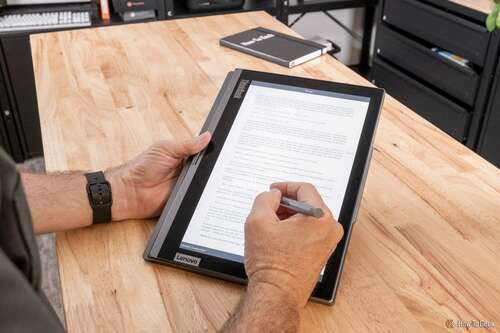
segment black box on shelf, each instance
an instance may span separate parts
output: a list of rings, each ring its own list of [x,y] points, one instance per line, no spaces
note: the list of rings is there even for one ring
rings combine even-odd
[[[237,9],[243,7],[244,0],[187,0],[187,6],[190,11],[195,12],[211,11],[222,10]]]

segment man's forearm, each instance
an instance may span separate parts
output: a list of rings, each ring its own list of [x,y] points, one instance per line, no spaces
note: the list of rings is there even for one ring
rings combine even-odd
[[[286,292],[272,285],[263,283],[259,283],[254,285],[249,284],[245,297],[239,305],[234,315],[227,321],[222,330],[224,333],[247,332],[297,332],[299,327],[300,319],[300,314],[298,306],[292,300]]]
[[[51,174],[33,174],[23,173],[21,176],[32,215],[34,232],[37,234],[73,229],[88,226],[92,224],[92,212],[87,195],[86,188],[87,182],[83,172],[76,171],[70,172]],[[113,174],[106,173],[106,178],[111,184],[113,195],[112,216],[114,220],[123,219],[125,218],[124,210],[127,206],[123,187],[118,178],[113,176]]]

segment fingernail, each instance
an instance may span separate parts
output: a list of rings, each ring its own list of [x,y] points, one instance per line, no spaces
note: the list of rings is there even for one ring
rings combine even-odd
[[[270,192],[281,193],[281,191],[280,190],[276,188],[272,188],[271,190],[270,188]]]
[[[209,134],[211,133],[207,131],[199,135],[196,139],[197,143],[200,143],[204,141],[208,134]]]

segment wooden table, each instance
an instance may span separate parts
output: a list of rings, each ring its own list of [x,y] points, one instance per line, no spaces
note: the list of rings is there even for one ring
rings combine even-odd
[[[448,1],[454,2],[462,6],[468,7],[479,12],[481,12],[485,14],[489,14],[493,9],[495,6],[494,0],[450,0]]]
[[[354,229],[336,304],[332,307],[310,303],[303,312],[302,330],[306,332],[423,331],[444,331],[446,319],[489,320],[500,326],[500,171],[392,98],[387,96],[376,139],[374,155],[357,224]],[[42,34],[31,37],[35,73],[47,171],[100,169],[123,163],[158,139],[188,138],[198,132],[227,73],[237,67],[365,85],[369,83],[333,58],[325,56],[293,69],[288,69],[219,46],[218,38],[252,27],[261,26],[289,33],[293,32],[264,12],[238,14]],[[67,326],[69,331],[92,332],[96,331],[193,332],[217,330],[231,314],[244,290],[242,286],[168,267],[145,262],[142,253],[155,221],[129,221],[57,234],[57,246]]]

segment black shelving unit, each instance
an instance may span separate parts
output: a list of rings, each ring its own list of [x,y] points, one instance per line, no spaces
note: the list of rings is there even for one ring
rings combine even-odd
[[[184,0],[167,0],[167,7],[173,8],[174,9],[166,14],[167,18],[172,19],[179,18],[183,18],[203,16],[225,14],[245,12],[256,11],[268,11],[271,15],[275,15],[276,9],[275,0],[246,0],[242,8],[227,10],[222,10],[199,12],[191,12],[188,8]],[[168,2],[172,3],[169,7]]]
[[[246,0],[242,8],[238,9],[222,11],[211,11],[200,13],[196,13],[190,12],[186,5],[184,0],[166,0],[167,19],[171,19],[232,13],[264,10],[274,16],[284,24],[289,25],[289,15],[296,14],[303,14],[314,12],[322,12],[334,10],[357,8],[365,8],[364,26],[360,64],[356,67],[362,72],[367,72],[369,67],[372,32],[373,25],[374,25],[378,0]]]
[[[372,7],[376,6],[377,2],[378,1],[368,0],[305,0],[288,0],[288,5],[286,1],[282,1],[287,5],[289,14],[296,14],[306,12],[314,12],[332,10],[344,9],[349,8]]]
[[[488,33],[484,25],[486,14],[443,0],[382,0],[377,29],[377,36],[375,44],[375,56],[372,73],[373,82],[386,90],[394,97],[468,147],[487,156],[491,156],[492,145],[488,135],[481,133],[488,129],[491,134],[500,126],[488,123],[497,118],[493,102],[489,102],[494,91],[492,87],[495,75],[500,75],[497,70],[500,51],[500,32]],[[469,60],[468,65],[464,66],[443,57],[433,50],[434,46],[445,50]],[[497,139],[496,150],[500,152],[500,146]]]
[[[370,66],[369,62],[370,58],[372,31],[375,19],[378,0],[276,0],[278,9],[275,16],[282,22],[287,25],[289,24],[288,19],[290,14],[301,14],[313,12],[324,12],[332,10],[348,9],[353,8],[365,8],[364,26],[360,64],[358,66],[361,72],[366,72]]]

